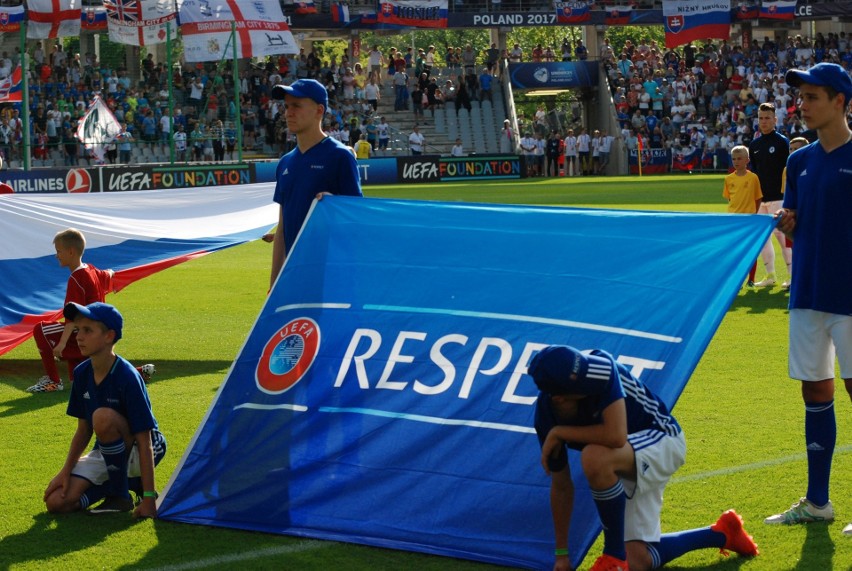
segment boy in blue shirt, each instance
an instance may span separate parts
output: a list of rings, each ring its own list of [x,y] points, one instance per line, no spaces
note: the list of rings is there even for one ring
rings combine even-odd
[[[135,491],[139,500],[133,517],[156,517],[156,490],[153,470],[165,454],[166,443],[153,414],[146,386],[138,372],[129,362],[114,353],[113,346],[122,337],[123,319],[115,307],[100,301],[84,306],[71,302],[64,307],[64,317],[75,324],[77,343],[81,352],[87,359],[77,366],[66,414],[79,420],[63,467],[46,488],[43,498],[49,513],[67,513],[85,509],[105,497],[101,504],[89,510],[90,514],[126,512],[135,508],[130,496],[130,488]],[[89,454],[82,455],[93,435],[97,438]]]
[[[540,391],[536,404],[535,427],[541,446],[541,464],[551,479],[550,499],[555,533],[555,571],[570,571],[568,540],[574,491],[568,458],[568,448],[580,451],[582,464],[604,531],[604,551],[590,571],[628,571],[655,569],[690,551],[714,547],[748,556],[758,555],[757,546],[743,528],[742,519],[734,510],[727,510],[712,526],[675,533],[661,534],[660,516],[664,488],[673,474],[685,461],[686,444],[681,428],[664,403],[608,353],[596,350],[587,355],[569,346],[551,346],[540,351],[531,361],[528,370]]]

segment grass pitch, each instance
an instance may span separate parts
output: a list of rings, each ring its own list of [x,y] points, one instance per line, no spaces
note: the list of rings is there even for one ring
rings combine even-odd
[[[786,375],[787,295],[777,287],[754,292],[740,292],[674,410],[685,430],[689,447],[688,460],[667,489],[662,523],[664,532],[709,525],[727,508],[737,508],[760,546],[761,556],[750,560],[706,550],[685,555],[667,569],[852,570],[852,538],[841,536],[841,530],[852,518],[852,406],[842,387],[837,394],[838,437],[831,492],[839,520],[833,523],[781,528],[762,524],[763,517],[785,509],[805,491],[803,408],[797,384]],[[157,521],[134,522],[128,517],[48,516],[41,500],[44,488],[63,463],[75,422],[64,414],[68,392],[32,395],[23,391],[42,374],[33,341],[0,358],[0,433],[3,439],[0,468],[0,569],[217,569],[472,570],[497,568],[459,560],[337,543]],[[120,307],[129,323],[118,351],[135,363],[156,362],[158,373],[149,387],[156,414],[169,441],[169,452],[156,471],[159,489],[166,484],[258,313],[266,294],[271,250],[269,244],[254,242],[183,264],[146,279],[107,299]],[[505,181],[457,184],[365,187],[367,196],[431,200],[710,212],[724,212],[721,175]],[[587,569],[602,547],[599,540],[581,568]],[[698,281],[707,269],[696,267],[694,275]],[[778,274],[787,275],[778,255]]]

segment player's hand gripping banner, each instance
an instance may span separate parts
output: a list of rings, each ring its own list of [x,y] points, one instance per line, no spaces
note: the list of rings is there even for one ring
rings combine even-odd
[[[552,566],[553,546],[548,480],[539,463],[539,445],[532,426],[536,386],[525,373],[532,355],[549,343],[609,350],[671,405],[677,399],[774,224],[768,216],[615,211],[395,201],[331,196],[316,203],[269,298],[165,492],[158,512],[163,519],[366,544],[538,569]],[[598,519],[579,465],[573,456],[576,495],[570,541],[573,565],[578,565],[599,531]]]

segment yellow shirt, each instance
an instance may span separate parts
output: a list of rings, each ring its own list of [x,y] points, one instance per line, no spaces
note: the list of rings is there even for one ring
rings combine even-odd
[[[365,159],[369,158],[371,153],[372,147],[366,140],[360,140],[355,144],[356,158],[361,159]]]
[[[763,197],[759,180],[756,174],[748,170],[744,176],[739,176],[735,171],[724,178],[724,184],[723,197],[729,200],[728,213],[746,213],[751,214],[756,213],[756,202]]]

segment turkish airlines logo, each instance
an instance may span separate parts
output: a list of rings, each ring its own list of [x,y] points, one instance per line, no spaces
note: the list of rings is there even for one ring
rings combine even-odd
[[[65,182],[68,193],[87,193],[91,191],[92,183],[91,175],[87,169],[72,169],[67,173]]]
[[[311,367],[318,353],[320,342],[320,331],[316,322],[308,318],[296,318],[274,333],[264,347],[256,369],[256,382],[261,391],[274,394],[282,393],[290,389],[300,381]]]

